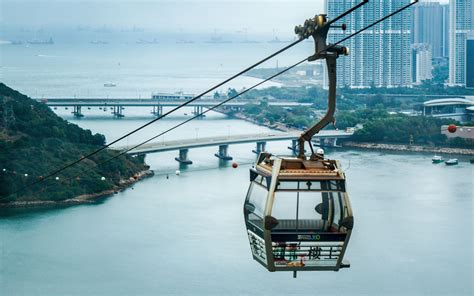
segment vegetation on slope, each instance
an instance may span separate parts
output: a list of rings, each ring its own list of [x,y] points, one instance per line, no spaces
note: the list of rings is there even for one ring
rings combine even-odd
[[[369,108],[350,111],[338,111],[336,115],[337,122],[336,127],[340,129],[344,129],[348,127],[353,127],[359,124],[363,125],[363,129],[357,130],[350,141],[381,143],[389,143],[406,144],[410,143],[420,145],[431,145],[451,147],[469,148],[473,146],[472,142],[460,138],[448,139],[445,135],[441,134],[441,125],[448,125],[452,123],[460,124],[450,119],[444,119],[432,117],[418,116],[410,116],[400,113],[392,114],[383,109],[375,108],[373,109]],[[260,123],[272,124],[277,123],[282,123],[289,127],[304,129],[315,123],[322,114],[314,111],[322,109],[313,107],[308,107],[284,108],[276,106],[268,106],[267,102],[263,101],[257,104],[246,104],[242,111],[244,115],[253,119]],[[333,128],[331,125],[326,128]]]
[[[103,164],[99,164],[119,153],[108,149],[62,172],[55,177],[48,179],[33,186],[27,186],[66,164],[70,163],[104,145],[105,137],[100,134],[92,134],[90,130],[85,130],[60,118],[45,105],[37,102],[0,83],[0,202],[40,200],[47,200],[60,201],[80,195],[96,193],[115,188],[122,179],[127,179],[146,169],[143,158],[139,157],[122,156]]]

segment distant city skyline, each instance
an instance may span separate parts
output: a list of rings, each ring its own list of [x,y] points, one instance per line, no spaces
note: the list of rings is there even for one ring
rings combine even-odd
[[[61,1],[2,0],[2,13],[0,13],[0,25],[6,27],[14,27],[45,28],[63,26],[74,27],[79,25],[83,26],[119,28],[137,26],[149,31],[175,32],[181,30],[191,33],[205,33],[212,32],[216,29],[222,32],[232,32],[245,29],[250,33],[272,33],[274,29],[277,35],[293,35],[294,26],[303,23],[305,19],[324,12],[323,0],[317,1],[193,1],[178,2],[174,1]]]
[[[293,33],[293,28],[315,14],[324,13],[324,0],[299,0],[295,1],[283,0],[258,0],[254,1],[246,0],[205,1],[197,0],[174,1],[128,0],[104,0],[100,1],[88,0],[1,0],[2,11],[0,15],[0,26],[5,27],[13,27],[44,28],[62,26],[74,27],[79,25],[98,27],[103,26],[115,28],[130,27],[141,27],[147,30],[171,32],[181,30],[192,33],[205,33],[217,29],[231,32],[245,28],[249,33],[269,33],[275,29],[276,33],[287,36]],[[448,0],[442,0],[441,3],[448,3]]]

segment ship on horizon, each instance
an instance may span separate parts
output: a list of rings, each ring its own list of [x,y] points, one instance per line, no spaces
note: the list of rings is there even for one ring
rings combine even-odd
[[[51,36],[48,40],[42,40],[34,39],[27,42],[28,44],[33,45],[53,45],[54,43],[53,39],[52,38]]]
[[[154,38],[151,40],[140,39],[135,42],[138,44],[159,44],[159,42],[157,38]]]
[[[90,41],[90,44],[97,45],[102,45],[109,44],[109,42],[101,40],[94,40]]]

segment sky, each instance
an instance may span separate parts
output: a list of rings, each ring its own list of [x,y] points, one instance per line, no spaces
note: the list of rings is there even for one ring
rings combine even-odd
[[[288,31],[292,33],[294,26],[301,23],[306,19],[318,13],[322,13],[324,8],[324,0],[300,1],[276,1],[262,0],[258,1],[236,0],[205,1],[191,0],[180,1],[144,0],[124,0],[106,1],[39,0],[0,0],[1,5],[0,22],[3,26],[15,27],[22,26],[32,28],[58,26],[66,26],[75,27],[79,25],[97,27],[105,26],[115,28],[135,26],[149,30],[162,31],[172,31],[180,30],[197,33],[217,30],[234,32],[240,30],[258,33],[272,31]]]
[[[0,25],[5,28],[24,28],[36,30],[43,28],[74,28],[78,26],[88,26],[93,28],[104,27],[115,29],[120,29],[138,27],[147,31],[164,32],[206,33],[215,31],[220,34],[242,32],[247,31],[249,35],[256,34],[292,35],[294,26],[303,23],[305,19],[324,12],[324,0],[177,0],[173,1],[167,0],[0,0]],[[440,0],[446,4],[449,0]]]

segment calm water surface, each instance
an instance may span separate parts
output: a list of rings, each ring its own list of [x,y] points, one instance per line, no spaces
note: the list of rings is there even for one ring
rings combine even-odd
[[[244,226],[242,207],[249,180],[248,170],[255,157],[252,144],[230,145],[229,152],[240,165],[236,170],[213,157],[217,147],[190,150],[189,156],[195,163],[177,176],[173,173],[180,167],[174,159],[178,152],[155,153],[145,158],[157,174],[98,204],[60,209],[25,211],[4,211],[0,213],[0,295],[473,295],[473,166],[464,159],[455,167],[431,164],[431,155],[336,150],[327,152],[330,157],[339,159],[347,170],[348,186],[355,217],[355,227],[346,256],[352,268],[338,272],[299,273],[296,280],[288,273],[269,273],[252,260]],[[31,96],[92,96],[149,97],[152,91],[177,91],[198,92],[283,46],[271,44],[210,46],[203,43],[185,46],[89,45],[69,46],[59,44],[52,46],[4,46],[0,48],[1,81]],[[105,134],[110,141],[150,120],[148,109],[125,109],[125,120],[113,120],[110,111],[84,110],[85,119],[73,120],[69,110],[57,109],[57,113],[83,127]],[[155,141],[265,132],[266,128],[213,113],[204,119],[178,129]],[[118,145],[130,145],[146,139],[188,118],[192,110],[186,109],[123,141]],[[281,67],[311,54],[312,44],[307,43],[279,58]],[[268,143],[268,151],[287,154],[288,143]],[[244,78],[225,87],[247,87],[257,80]],[[104,88],[103,83],[116,82],[117,88]],[[265,66],[276,65],[274,60]]]
[[[217,147],[189,150],[194,164],[177,176],[173,172],[180,167],[174,160],[176,152],[149,155],[146,160],[156,172],[155,176],[96,205],[79,206],[62,209],[34,211],[3,211],[0,217],[0,295],[388,295],[473,295],[473,220],[472,193],[473,166],[464,160],[457,166],[431,165],[431,155],[334,150],[328,153],[330,157],[340,159],[347,170],[348,186],[355,217],[355,227],[346,256],[351,261],[351,268],[337,272],[321,272],[299,273],[296,280],[288,273],[270,273],[252,260],[244,226],[242,207],[248,184],[248,169],[255,156],[251,151],[253,144],[231,145],[230,152],[240,165],[236,170],[219,162],[213,155]],[[170,139],[268,131],[262,127],[214,113],[166,137]],[[123,120],[110,120],[109,115],[91,114],[89,118],[76,121],[81,126],[105,133],[111,139],[149,119],[138,116]],[[129,144],[135,143],[187,118],[182,114],[163,121],[129,140]],[[268,149],[276,153],[288,153],[288,143],[269,143]],[[74,121],[65,111],[57,111],[63,116]]]

